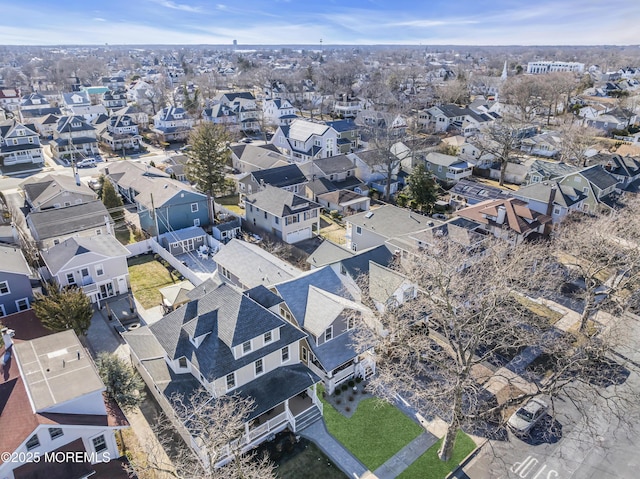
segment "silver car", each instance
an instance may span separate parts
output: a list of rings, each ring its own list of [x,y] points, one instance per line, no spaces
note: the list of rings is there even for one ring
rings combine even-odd
[[[540,398],[532,398],[523,406],[518,409],[510,418],[507,424],[511,430],[518,434],[528,434],[531,430],[545,414],[549,406]]]

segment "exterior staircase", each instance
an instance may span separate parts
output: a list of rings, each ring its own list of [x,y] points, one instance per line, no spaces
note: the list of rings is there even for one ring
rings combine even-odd
[[[303,412],[295,417],[296,431],[294,432],[299,432],[317,421],[322,418],[322,414],[317,406],[313,406],[313,407]]]

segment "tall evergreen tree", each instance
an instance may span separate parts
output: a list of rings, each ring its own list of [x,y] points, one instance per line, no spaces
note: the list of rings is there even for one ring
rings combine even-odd
[[[111,216],[116,223],[123,220],[124,216],[123,202],[121,197],[116,191],[112,184],[109,180],[103,180],[102,191],[102,196],[101,198],[106,208],[108,209]]]
[[[188,152],[189,159],[186,165],[185,172],[188,179],[201,191],[207,195],[207,199],[210,223],[213,223],[215,216],[215,208],[214,201],[216,193],[222,192],[226,188],[225,167],[230,159],[230,151],[227,146],[231,139],[229,133],[223,126],[207,122],[201,124],[192,131],[189,141],[191,148]]]
[[[408,178],[408,184],[411,194],[412,199],[424,210],[428,212],[432,210],[433,206],[437,200],[437,192],[438,188],[433,176],[430,171],[428,171],[423,163],[419,163],[413,170],[411,174]]]
[[[48,284],[46,289],[48,294],[36,293],[33,305],[33,309],[36,315],[46,327],[54,331],[62,331],[70,329],[74,330],[78,336],[85,335],[89,328],[93,312],[93,308],[89,297],[80,289],[76,287],[69,287],[61,288],[56,281]]]

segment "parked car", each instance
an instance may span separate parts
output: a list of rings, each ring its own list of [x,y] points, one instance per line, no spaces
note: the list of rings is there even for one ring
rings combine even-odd
[[[523,406],[518,409],[510,418],[507,423],[510,429],[515,433],[525,435],[529,433],[545,414],[549,406],[540,398],[532,398]]]
[[[96,160],[93,158],[87,158],[78,162],[76,165],[77,168],[82,168],[95,167],[96,165]]]

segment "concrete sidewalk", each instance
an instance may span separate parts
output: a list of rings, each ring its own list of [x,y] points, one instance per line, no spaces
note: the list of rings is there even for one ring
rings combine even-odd
[[[300,435],[312,441],[350,478],[362,478],[369,470],[358,460],[339,442],[331,435],[328,432],[323,420],[318,420],[306,428],[300,431]]]
[[[398,452],[388,460],[384,464],[374,471],[374,475],[379,479],[393,479],[400,475],[400,474],[423,454],[434,444],[437,442],[438,438],[432,434],[425,431]]]

